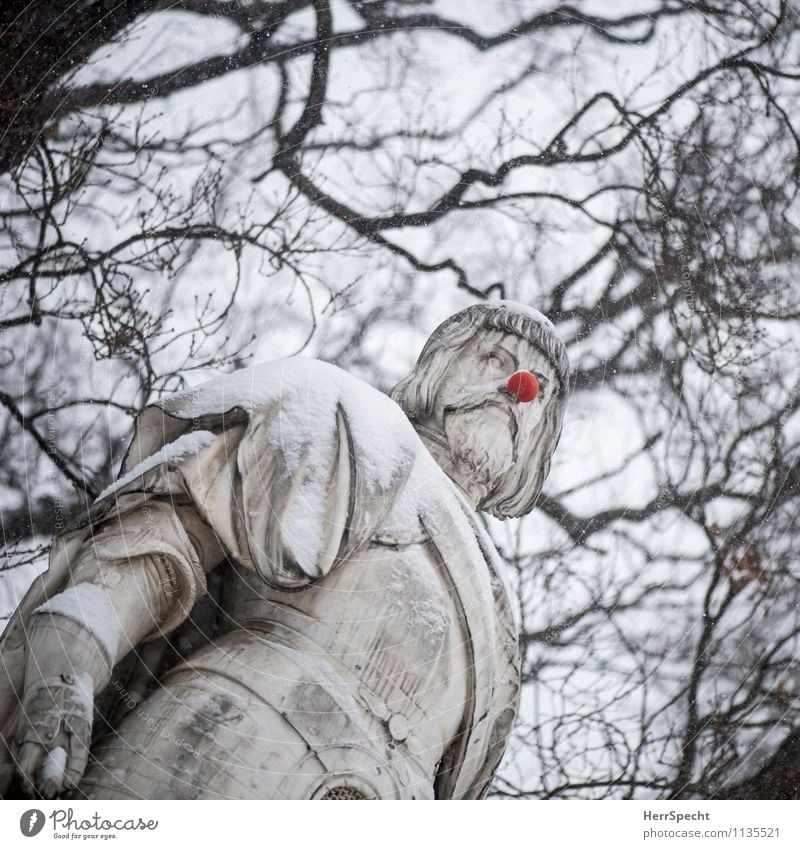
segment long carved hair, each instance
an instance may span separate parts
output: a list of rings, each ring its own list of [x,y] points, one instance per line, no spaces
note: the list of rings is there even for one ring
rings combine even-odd
[[[497,330],[522,338],[545,354],[557,374],[558,386],[554,388],[543,415],[536,427],[540,435],[533,447],[533,458],[522,457],[502,475],[478,507],[499,518],[510,518],[524,515],[532,510],[550,468],[552,455],[560,439],[569,374],[569,361],[565,347],[555,333],[553,324],[541,313],[525,305],[505,301],[470,306],[447,319],[436,328],[424,347],[411,374],[392,388],[391,397],[406,413],[413,424],[433,421],[436,397],[443,378],[466,344],[482,332]],[[517,439],[526,439],[521,433]]]

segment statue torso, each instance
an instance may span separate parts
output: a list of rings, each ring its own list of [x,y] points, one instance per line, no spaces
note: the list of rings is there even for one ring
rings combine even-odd
[[[288,395],[270,395],[189,461],[157,473],[152,492],[186,494],[240,564],[224,606],[225,633],[173,669],[146,703],[148,720],[129,716],[122,735],[137,742],[144,758],[170,761],[162,770],[148,769],[147,780],[167,783],[149,797],[306,798],[343,787],[386,798],[433,798],[438,775],[443,796],[478,793],[490,777],[513,717],[518,679],[515,627],[490,544],[482,537],[459,493],[431,458],[403,415],[387,398],[327,365],[322,368],[340,384],[313,412],[333,430],[331,438],[309,426],[306,431],[322,435],[330,447],[320,452],[314,440],[295,445],[282,461],[275,453],[279,438],[310,415]],[[326,491],[350,490],[351,509],[337,559],[321,578],[295,580],[288,551],[304,548],[302,514],[292,513],[312,474],[334,482]],[[177,403],[165,411],[171,419],[217,427],[201,395],[185,408]],[[125,782],[137,781],[128,756],[112,739],[99,748],[107,777],[117,761],[125,767]],[[153,722],[177,741],[171,757],[150,746]],[[383,420],[384,450],[358,420],[364,414]],[[286,549],[275,543],[289,524],[294,530]],[[144,432],[163,429],[154,411]],[[458,794],[455,787],[464,760],[469,762]],[[342,457],[352,464],[342,477]]]
[[[378,535],[352,561],[342,565],[323,580],[299,592],[272,591],[256,574],[240,569],[228,605],[233,628],[253,632],[259,640],[276,642],[305,654],[315,654],[317,662],[327,664],[331,679],[345,685],[364,710],[386,726],[386,743],[404,743],[432,773],[446,743],[454,737],[462,721],[467,694],[468,636],[465,632],[460,598],[443,569],[436,547],[420,533],[420,540],[399,546],[384,543]],[[484,565],[471,563],[473,569]]]

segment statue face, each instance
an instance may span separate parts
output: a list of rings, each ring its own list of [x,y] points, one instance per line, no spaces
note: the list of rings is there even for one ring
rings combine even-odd
[[[450,448],[451,456],[458,467],[462,481],[472,481],[480,488],[488,486],[514,463],[530,457],[544,411],[559,388],[555,371],[545,355],[524,339],[498,331],[483,332],[463,347],[453,359],[441,382],[436,396],[435,417],[442,426]],[[520,370],[532,371],[540,382],[540,392],[533,401],[524,404],[503,390],[510,376]]]

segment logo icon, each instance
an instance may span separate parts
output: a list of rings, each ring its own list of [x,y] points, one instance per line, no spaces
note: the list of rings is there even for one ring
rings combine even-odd
[[[23,835],[30,837],[36,836],[43,829],[45,822],[45,815],[41,810],[35,809],[30,809],[22,814],[20,821],[20,829]]]

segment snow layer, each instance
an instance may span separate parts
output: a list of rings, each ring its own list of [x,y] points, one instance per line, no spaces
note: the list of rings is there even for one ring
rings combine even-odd
[[[291,358],[257,365],[215,379],[168,398],[156,405],[171,417],[186,420],[217,416],[238,408],[249,413],[254,430],[266,422],[264,454],[250,460],[263,469],[266,498],[273,455],[280,455],[288,491],[271,493],[279,501],[263,503],[264,510],[281,508],[281,536],[296,563],[309,577],[316,578],[329,567],[339,545],[353,482],[341,468],[335,473],[337,458],[349,464],[348,457],[339,458],[340,446],[351,440],[359,460],[358,486],[370,496],[390,495],[416,455],[423,450],[417,435],[401,409],[384,394],[333,365],[305,358]],[[124,477],[141,474],[141,465]],[[150,425],[157,434],[161,429],[155,421]]]
[[[197,454],[214,440],[214,434],[208,431],[196,431],[183,435],[166,445],[108,486],[98,497],[97,501],[101,500],[140,478],[148,472],[164,464],[177,462]]]
[[[526,315],[547,326],[552,328],[554,326],[551,320],[541,312],[528,304],[511,300],[503,300],[499,301],[489,301],[484,305],[488,308],[499,306],[505,306],[511,311]]]
[[[53,782],[59,786],[63,785],[64,775],[67,758],[67,753],[65,749],[59,746],[49,751],[44,761],[41,769],[40,778],[42,782],[48,781]]]
[[[262,368],[260,389],[281,394],[280,413],[271,419],[268,435],[269,448],[283,455],[287,474],[294,476],[293,489],[281,523],[282,538],[304,572],[312,577],[327,569],[338,548],[347,513],[352,482],[340,467],[338,475],[330,475],[338,459],[347,465],[350,460],[339,457],[341,440],[346,440],[339,417],[339,408],[343,411],[347,429],[359,460],[359,483],[372,495],[393,490],[400,470],[409,466],[410,459],[420,448],[418,438],[402,412],[388,397],[337,368],[317,361],[293,359]],[[338,489],[330,491],[332,481]]]
[[[366,461],[364,465],[373,474],[365,483],[373,490],[384,489],[391,485],[400,455],[406,454],[410,443],[417,444],[417,436],[400,408],[386,396],[367,384],[336,367],[320,361],[297,357],[259,364],[218,378],[166,399],[160,406],[169,414],[186,420],[223,412],[237,407],[251,413],[279,402],[283,412],[270,432],[271,444],[285,455],[289,473],[294,473],[310,447],[319,446],[316,456],[327,457],[332,446],[337,405],[341,404],[346,412],[353,439]]]
[[[93,635],[111,661],[116,661],[121,637],[119,619],[105,589],[92,583],[84,582],[71,587],[60,593],[36,609],[33,613],[50,613],[64,616],[79,624]]]

